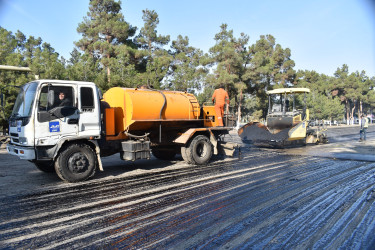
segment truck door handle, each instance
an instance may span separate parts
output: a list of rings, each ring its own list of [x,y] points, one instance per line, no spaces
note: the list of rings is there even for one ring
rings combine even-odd
[[[68,119],[68,124],[78,124],[78,119]]]

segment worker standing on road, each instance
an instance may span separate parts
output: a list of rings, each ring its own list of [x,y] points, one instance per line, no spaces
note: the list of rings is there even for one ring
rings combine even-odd
[[[361,119],[362,117],[361,122],[360,139],[359,141],[366,141],[366,135],[369,122],[367,117],[363,115],[362,114]]]
[[[223,123],[224,107],[226,102],[229,106],[229,97],[227,91],[224,90],[224,86],[222,85],[220,85],[219,89],[216,89],[213,94],[212,99],[213,103],[215,100],[215,112],[216,112],[219,125],[220,126],[224,126]]]

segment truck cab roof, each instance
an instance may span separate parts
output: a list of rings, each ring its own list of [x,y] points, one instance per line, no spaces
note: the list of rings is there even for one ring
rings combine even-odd
[[[92,82],[80,81],[63,80],[46,79],[42,79],[38,80],[31,81],[33,82],[38,82],[39,84],[46,83],[51,83],[66,84],[89,85],[94,85],[96,84]]]

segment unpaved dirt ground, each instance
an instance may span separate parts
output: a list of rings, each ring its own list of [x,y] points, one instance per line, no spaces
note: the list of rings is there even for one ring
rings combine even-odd
[[[208,166],[199,167],[187,165],[179,159],[171,162],[154,159],[136,162],[123,162],[117,155],[103,159],[105,171],[96,174],[92,180],[77,184],[64,183],[54,174],[45,174],[36,169],[32,163],[22,161],[0,150],[0,248],[79,248],[159,248],[175,249],[198,248],[210,249],[217,248],[238,248],[245,249],[274,248],[293,249],[320,248],[375,249],[375,161],[374,157],[375,139],[375,126],[370,126],[367,142],[358,142],[358,126],[348,127],[329,127],[330,144],[281,149],[269,148],[257,148],[250,145],[242,145],[240,159],[238,154],[233,158],[215,158]],[[227,140],[239,142],[239,138],[233,133]]]

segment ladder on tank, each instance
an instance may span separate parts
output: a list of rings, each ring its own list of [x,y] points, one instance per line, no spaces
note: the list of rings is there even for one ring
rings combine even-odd
[[[189,119],[191,119],[191,114],[193,114],[193,117],[196,117],[196,119],[200,119],[199,118],[197,114],[199,114],[199,104],[197,100],[194,96],[190,94],[186,94],[185,96],[186,96],[190,103],[189,112]]]

